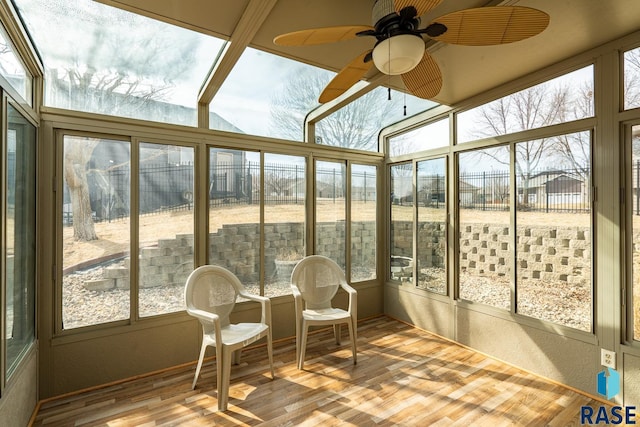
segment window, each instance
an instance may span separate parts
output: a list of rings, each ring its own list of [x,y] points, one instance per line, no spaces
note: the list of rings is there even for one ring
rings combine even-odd
[[[316,161],[315,170],[316,203],[315,210],[315,253],[332,259],[344,269],[346,265],[346,231],[345,227],[346,215],[346,162]]]
[[[265,258],[265,296],[273,297],[291,293],[290,280],[293,268],[297,262],[305,256],[306,241],[305,234],[306,180],[306,161],[305,157],[275,154],[264,154],[264,236]]]
[[[624,53],[624,108],[627,109],[636,108],[640,107],[640,48],[634,49]]]
[[[138,262],[138,297],[139,315],[143,317],[180,311],[184,309],[183,295],[184,287],[187,278],[194,268],[194,151],[193,147],[147,143],[140,143],[139,156],[138,185],[139,201],[138,232],[139,247]]]
[[[389,156],[397,156],[419,152],[435,148],[445,147],[449,145],[450,134],[449,129],[449,119],[441,119],[396,136],[389,139]]]
[[[379,152],[378,141],[378,136],[380,129],[403,119],[406,111],[413,115],[437,106],[434,102],[403,94],[397,91],[388,94],[388,89],[378,87],[345,106],[317,123],[315,131],[316,143],[344,148]]]
[[[593,89],[594,85],[593,66],[583,68],[472,109],[457,115],[458,142],[463,143],[477,139],[509,134],[515,132],[586,118],[594,115],[594,104]]]
[[[350,207],[351,215],[351,281],[355,282],[376,279],[376,252],[377,239],[376,235],[377,229],[376,213],[377,203],[377,168],[371,165],[351,164],[351,203]]]
[[[446,157],[418,162],[417,167],[417,197],[416,202],[418,208],[417,243],[418,279],[415,284],[421,288],[441,294],[447,294],[446,279],[446,259],[447,249],[446,240],[447,218],[446,191]]]
[[[389,278],[394,281],[405,282],[413,282],[413,250],[414,222],[413,213],[414,209],[413,196],[413,164],[409,163],[392,165],[390,169],[391,190],[390,199],[391,204],[390,243],[390,267]]]
[[[222,266],[233,272],[250,292],[260,295],[260,256],[261,232],[260,228],[261,172],[260,153],[220,148],[209,148],[209,180],[208,184],[209,194],[209,263]]]
[[[513,250],[510,232],[510,202],[509,147],[503,146],[462,153],[459,156],[458,194],[459,228],[459,299],[477,302],[500,308],[509,310],[511,306],[511,290],[510,275]]]
[[[591,207],[590,132],[579,132],[541,140],[521,142],[515,145],[516,169],[516,179],[518,195],[516,214],[516,265],[517,313],[589,332],[592,328],[591,322],[592,292]]]
[[[54,2],[43,0],[16,0],[16,5],[41,54],[45,68],[45,82],[44,105],[68,109],[191,126],[197,125],[197,98],[200,88],[224,42],[219,39],[89,0]]]
[[[627,258],[629,279],[627,297],[632,303],[628,305],[629,315],[629,327],[630,331],[629,335],[636,341],[640,341],[640,232],[640,125],[635,125],[630,128],[629,142],[627,146],[630,152],[631,161],[626,166],[630,168],[627,174],[627,183],[628,193],[631,193],[628,199],[626,215],[628,219],[629,229],[628,233],[631,235],[631,241],[627,246],[628,254]]]
[[[130,319],[130,220],[131,150],[129,142],[84,136],[65,135],[63,139],[63,152],[62,171],[57,175],[63,177],[61,208],[59,215],[62,232],[61,256],[62,260],[62,329],[69,329],[115,321]],[[167,223],[165,219],[157,222],[161,224]]]
[[[29,73],[24,65],[15,53],[4,28],[0,24],[0,73],[25,101],[28,105],[32,106],[32,88],[33,76]]]
[[[0,171],[4,171],[4,176],[0,181],[4,189],[0,205],[5,207],[2,217],[6,234],[2,243],[2,255],[4,259],[4,276],[5,294],[5,318],[4,345],[0,349],[6,349],[6,378],[11,376],[23,356],[35,339],[35,204],[36,136],[35,127],[29,122],[13,107],[9,104],[7,108],[7,145],[2,147],[6,155],[6,163],[0,167]]]
[[[319,105],[318,98],[323,88],[333,77],[335,73],[248,47],[242,55],[210,104],[210,128],[254,135],[300,141],[304,138],[304,120],[308,113]]]
[[[459,294],[461,299],[477,302],[512,311],[523,315],[588,332],[592,330],[591,170],[590,165],[591,135],[589,130],[537,140],[519,142],[509,146],[493,147],[459,154],[458,188],[460,241],[459,246]],[[515,237],[511,234],[514,227],[510,213],[515,207]],[[512,279],[511,266],[515,255],[515,283]],[[516,298],[512,300],[512,288]],[[510,160],[511,147],[514,152]]]
[[[62,329],[71,329],[174,312],[184,310],[183,295],[184,283],[194,267],[194,188],[193,147],[142,142],[138,146],[138,163],[132,163],[131,142],[86,136],[64,135],[63,143],[62,175],[64,179],[61,197],[62,259]],[[137,178],[137,229],[131,229],[131,200],[132,174]],[[138,282],[132,283],[131,235],[136,235],[139,247],[135,248]],[[137,313],[134,313],[131,298],[131,287],[137,290]]]

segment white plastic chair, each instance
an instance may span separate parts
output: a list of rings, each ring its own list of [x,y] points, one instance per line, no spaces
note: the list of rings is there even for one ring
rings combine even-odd
[[[309,326],[328,325],[333,325],[336,343],[340,346],[341,325],[345,322],[348,326],[352,349],[353,363],[357,364],[357,291],[347,284],[343,270],[332,260],[322,255],[312,255],[304,258],[295,266],[291,278],[291,286],[295,302],[296,322],[296,355],[299,369],[303,369],[308,331]],[[332,300],[340,287],[348,293],[348,310],[332,307]]]
[[[271,307],[269,298],[254,295],[247,293],[238,278],[230,271],[220,266],[204,265],[193,271],[187,279],[184,295],[188,314],[199,319],[203,329],[202,346],[192,386],[194,390],[201,369],[207,346],[215,347],[217,375],[218,409],[223,412],[227,409],[231,362],[232,356],[235,364],[239,364],[241,349],[267,336],[267,347],[272,379],[274,378],[271,324]],[[238,296],[261,303],[261,319],[259,323],[245,323],[231,324],[229,318]]]

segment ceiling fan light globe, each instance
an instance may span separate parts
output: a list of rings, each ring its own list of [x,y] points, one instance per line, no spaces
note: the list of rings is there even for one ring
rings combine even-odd
[[[386,39],[377,44],[373,50],[372,55],[373,61],[375,65],[382,73],[390,75],[397,75],[405,73],[415,68],[422,59],[425,48],[424,41],[420,36],[409,34],[401,34]]]

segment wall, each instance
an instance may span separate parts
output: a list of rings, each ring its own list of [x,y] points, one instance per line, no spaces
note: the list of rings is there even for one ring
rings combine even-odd
[[[0,424],[3,426],[27,426],[38,400],[37,377],[37,353],[35,345],[32,349],[22,361],[13,375],[9,384],[0,400]]]

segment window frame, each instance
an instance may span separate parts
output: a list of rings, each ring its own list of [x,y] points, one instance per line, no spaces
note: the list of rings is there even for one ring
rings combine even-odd
[[[6,196],[7,192],[3,191],[0,197],[0,240],[3,248],[0,252],[0,398],[4,395],[6,389],[11,382],[14,373],[18,371],[26,356],[30,354],[37,347],[38,329],[38,292],[37,250],[34,246],[33,255],[34,267],[35,265],[33,288],[31,293],[33,298],[33,333],[31,342],[19,353],[13,364],[9,366],[7,362],[7,341],[6,331],[7,323],[6,319],[7,283],[6,243],[7,235],[6,215],[8,205]],[[33,126],[34,130],[33,162],[37,169],[39,147],[38,142],[40,129],[34,119],[24,107],[24,103],[16,101],[4,88],[0,88],[0,113],[2,134],[0,138],[0,188],[7,189],[8,181],[7,177],[8,145],[7,141],[8,127],[8,110],[10,106],[26,121]],[[37,208],[37,172],[33,171],[35,175],[33,194],[36,211],[34,215],[34,244],[37,245],[39,231]]]
[[[634,325],[636,321],[640,321],[640,312],[636,314],[634,304],[634,279],[640,281],[640,277],[634,278],[633,269],[634,265],[633,258],[634,251],[633,226],[634,194],[633,171],[633,157],[632,153],[633,137],[633,127],[640,127],[640,118],[623,123],[621,135],[623,139],[622,174],[621,182],[623,186],[624,202],[621,221],[623,233],[623,249],[624,255],[621,261],[624,266],[623,274],[624,280],[622,294],[623,313],[622,318],[623,332],[623,342],[633,347],[640,348],[640,337],[635,337]]]
[[[99,138],[117,141],[129,142],[130,156],[129,160],[131,165],[136,165],[135,171],[137,172],[138,150],[138,144],[134,139],[113,134],[98,133],[75,130],[58,129],[54,131],[55,150],[55,178],[54,187],[55,223],[54,227],[55,239],[55,259],[54,267],[55,271],[53,299],[55,303],[53,310],[53,333],[60,336],[77,334],[87,330],[96,330],[133,323],[134,313],[137,308],[137,258],[130,255],[138,252],[137,246],[138,242],[137,235],[131,231],[137,226],[138,203],[137,199],[138,191],[133,192],[134,187],[137,183],[137,178],[134,173],[134,168],[130,166],[130,187],[129,191],[130,205],[129,251],[131,263],[129,268],[130,280],[130,292],[129,299],[130,309],[128,318],[107,322],[65,329],[63,325],[63,267],[64,263],[62,246],[64,241],[63,234],[63,220],[62,216],[64,201],[64,145],[66,136]],[[136,309],[132,308],[135,303]],[[135,301],[131,298],[135,297]]]

